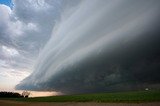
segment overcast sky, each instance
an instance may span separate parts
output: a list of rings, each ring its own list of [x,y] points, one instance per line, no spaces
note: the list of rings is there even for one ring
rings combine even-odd
[[[160,88],[160,79],[159,75],[160,65],[160,27],[159,23],[160,13],[159,14],[160,6],[160,0],[16,0],[5,2],[2,0],[0,6],[0,82],[0,89],[21,89],[47,91],[56,91],[64,93],[75,93],[96,92],[100,92],[120,90],[128,90],[143,89],[147,87],[153,89]]]

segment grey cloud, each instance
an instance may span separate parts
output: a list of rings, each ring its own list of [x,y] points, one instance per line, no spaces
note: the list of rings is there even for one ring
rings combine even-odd
[[[159,38],[160,31],[159,20],[160,16],[159,12],[160,6],[160,0],[145,1],[147,0],[136,0],[132,1],[126,0],[91,0],[93,1],[87,0],[77,5],[76,9],[70,16],[66,15],[66,17],[59,22],[56,28],[53,33],[54,36],[50,39],[41,53],[37,62],[37,64],[33,73],[16,86],[17,89],[42,90],[52,90],[59,91],[65,93],[75,93],[96,92],[100,92],[118,90],[123,90],[144,89],[145,87],[154,88],[160,88],[160,80],[159,76],[160,64],[160,51],[159,47],[160,43],[160,36]],[[70,9],[75,9],[74,7]]]
[[[23,36],[17,39],[16,42],[22,46],[19,46],[20,49],[26,49],[26,51],[34,52],[36,48],[37,49],[38,47],[38,51],[32,54],[36,54],[39,52],[39,49],[43,48],[46,43],[50,38],[51,36],[52,30],[56,22],[61,19],[61,12],[66,9],[68,9],[64,7],[65,5],[67,6],[66,0],[35,0],[31,1],[25,0],[14,0],[14,3],[15,5],[13,9],[13,15],[16,20],[19,20],[25,23],[25,24],[32,23],[36,25],[38,29],[38,31],[24,31],[24,32]],[[34,46],[30,47],[30,42],[32,44],[33,42]],[[74,2],[70,4],[72,4],[77,1],[78,2],[77,0],[74,0]],[[25,38],[25,42],[21,42],[24,40]]]
[[[4,46],[10,49],[15,49],[19,54],[17,57],[11,56],[6,57],[6,53],[2,52],[2,48],[0,48],[0,60],[4,61],[5,65],[4,67],[9,69],[12,68],[17,70],[25,68],[26,69],[30,70],[30,72],[31,72],[39,53],[51,36],[52,30],[55,24],[56,20],[59,20],[61,15],[60,11],[62,11],[63,0],[59,1],[54,0],[32,0],[34,1],[26,0],[13,0],[14,7],[13,5],[12,11],[8,6],[2,5],[0,5],[0,12],[2,16],[1,18],[0,16],[0,47]]]
[[[3,17],[0,17],[0,44],[6,44],[10,43],[9,35],[10,37],[9,33],[10,34],[8,29],[8,25],[9,21],[8,23],[9,19],[9,9],[10,11],[9,7],[8,7],[4,5],[0,5],[0,12]]]
[[[28,68],[30,65],[25,63],[29,62],[28,61],[28,59],[24,56],[20,54],[21,55],[16,56],[12,56],[12,54],[11,52],[15,53],[14,52],[14,51],[20,53],[20,51],[18,47],[21,46],[17,44],[14,39],[17,39],[15,38],[19,35],[16,35],[18,30],[13,26],[17,24],[16,22],[18,21],[16,21],[14,22],[10,20],[10,17],[12,13],[12,10],[8,7],[4,5],[0,5],[0,10],[2,17],[0,19],[0,60],[3,61],[4,64],[1,65],[1,67],[3,67],[7,69],[14,68],[12,69],[17,69],[24,68],[24,66]],[[7,48],[6,49],[5,51],[3,47]],[[22,60],[21,61],[21,62],[18,61]],[[16,68],[15,66],[16,64]]]

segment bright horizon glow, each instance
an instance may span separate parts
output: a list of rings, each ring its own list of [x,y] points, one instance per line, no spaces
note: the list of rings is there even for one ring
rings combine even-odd
[[[29,91],[27,92],[31,92],[30,93],[29,97],[39,97],[52,96],[60,95],[60,93],[52,91]],[[12,92],[17,92],[21,94],[22,94],[23,90],[15,90]]]

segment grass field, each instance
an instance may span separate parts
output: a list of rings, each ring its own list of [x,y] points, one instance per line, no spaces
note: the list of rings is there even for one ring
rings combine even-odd
[[[126,92],[112,93],[105,93],[89,94],[73,95],[56,96],[43,97],[27,98],[16,98],[10,100],[13,100],[19,101],[34,102],[127,102],[131,103],[140,102],[159,102],[160,100],[160,91],[134,91],[130,92]]]

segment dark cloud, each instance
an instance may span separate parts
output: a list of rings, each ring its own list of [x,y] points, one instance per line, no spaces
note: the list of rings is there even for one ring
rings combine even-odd
[[[63,19],[58,23],[57,28],[53,34],[54,35],[47,44],[41,53],[39,57],[38,62],[33,73],[16,86],[17,89],[42,90],[53,90],[62,92],[67,94],[75,93],[98,92],[125,90],[145,89],[146,87],[155,89],[160,87],[160,79],[159,75],[160,65],[160,47],[159,49],[160,41],[160,29],[159,20],[160,16],[159,12],[160,6],[160,0],[145,1],[147,0],[136,0],[132,1],[124,0],[104,0],[100,1],[98,0],[94,0],[91,2],[86,0],[71,9],[77,9],[69,16],[65,14],[66,18]]]

